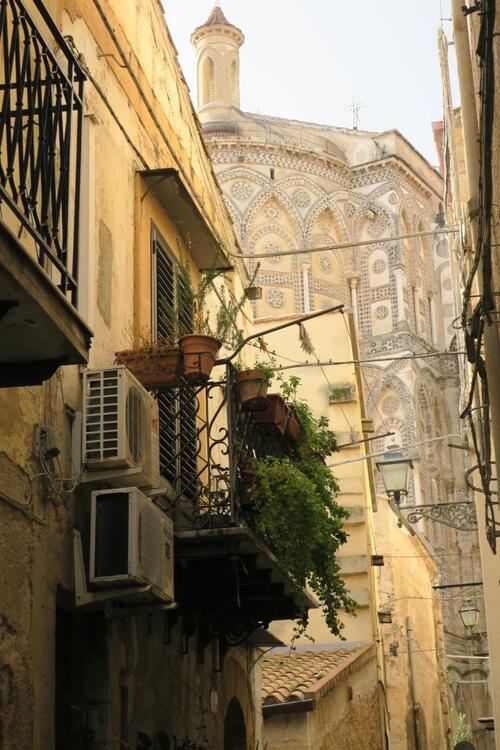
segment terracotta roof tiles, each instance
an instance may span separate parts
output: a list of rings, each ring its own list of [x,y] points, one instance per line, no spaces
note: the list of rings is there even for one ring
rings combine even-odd
[[[339,671],[343,663],[359,652],[361,648],[339,648],[335,650],[310,651],[286,653],[272,653],[264,657],[262,665],[262,705],[270,705],[304,700],[315,688],[319,682]]]
[[[201,26],[204,27],[214,25],[232,25],[227,19],[219,5],[215,5],[208,18],[206,22]]]

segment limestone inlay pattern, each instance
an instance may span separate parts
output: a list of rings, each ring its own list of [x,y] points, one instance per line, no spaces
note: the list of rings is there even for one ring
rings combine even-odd
[[[389,310],[388,307],[384,306],[380,306],[376,308],[375,313],[375,317],[379,320],[383,320],[387,318],[389,314]]]
[[[382,402],[382,409],[385,414],[391,415],[397,412],[400,406],[399,398],[391,395],[386,397]]]
[[[240,200],[244,200],[249,198],[252,193],[252,189],[250,185],[246,182],[240,180],[232,184],[231,193],[233,197]]]
[[[264,247],[264,252],[270,255],[269,262],[276,264],[280,263],[282,259],[273,254],[283,251],[282,250],[279,245],[274,243],[267,243]]]
[[[268,207],[265,213],[268,219],[275,220],[279,219],[280,214],[278,210],[277,209],[273,207]]]
[[[333,267],[332,260],[330,256],[326,255],[321,255],[319,262],[321,269],[323,272],[328,274],[332,273]]]
[[[376,274],[381,274],[385,271],[387,267],[387,263],[382,259],[378,259],[374,261],[373,266],[373,272]]]
[[[274,308],[278,309],[282,307],[284,303],[285,299],[284,294],[281,290],[275,289],[270,289],[266,295],[266,299],[269,305]]]
[[[311,203],[311,199],[309,195],[305,190],[301,189],[296,189],[292,195],[292,199],[295,204],[298,208],[306,209]]]

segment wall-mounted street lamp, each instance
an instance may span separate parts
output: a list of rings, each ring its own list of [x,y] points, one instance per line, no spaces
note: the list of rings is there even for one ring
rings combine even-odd
[[[418,523],[422,517],[462,531],[473,531],[477,529],[474,502],[466,500],[446,503],[437,503],[408,506],[401,505],[401,499],[408,494],[410,475],[410,471],[414,468],[412,459],[406,458],[398,446],[391,444],[376,465],[382,476],[386,492],[390,499],[394,501],[398,510],[398,514],[403,510],[406,514],[406,521],[413,525]],[[401,527],[401,515],[398,523]]]
[[[469,601],[465,601],[459,609],[459,613],[462,620],[464,626],[466,630],[470,631],[471,638],[474,628],[477,626],[479,617],[479,610],[473,603]]]
[[[376,465],[381,474],[385,489],[388,496],[399,506],[402,496],[407,496],[409,488],[410,477],[410,473],[413,468],[413,463],[411,459],[405,458],[403,453],[397,445],[390,445]]]

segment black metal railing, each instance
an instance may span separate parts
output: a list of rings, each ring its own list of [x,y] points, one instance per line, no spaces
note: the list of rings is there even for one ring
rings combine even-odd
[[[50,15],[43,0],[30,0],[37,17],[30,14],[23,0],[0,0],[0,206],[2,219],[10,224],[6,212],[10,211],[30,236],[39,263],[74,306],[77,302],[78,240],[84,73]]]
[[[234,369],[228,365],[224,379],[195,387],[185,382],[159,396],[160,426],[160,461],[162,474],[173,486],[175,494],[175,522],[177,530],[225,527],[238,524],[241,519],[241,471],[252,458],[261,454],[261,438],[251,414],[242,409],[235,394]]]

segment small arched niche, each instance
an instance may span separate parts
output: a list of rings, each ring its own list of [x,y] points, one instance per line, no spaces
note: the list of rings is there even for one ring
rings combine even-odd
[[[215,65],[213,60],[209,55],[203,60],[202,67],[202,87],[203,97],[202,106],[215,100]]]
[[[233,60],[231,63],[230,73],[231,89],[231,98],[233,103],[239,105],[239,93],[238,68],[237,61]]]
[[[245,721],[243,711],[240,703],[237,698],[233,698],[228,705],[224,723],[224,750],[247,750],[247,737]]]

